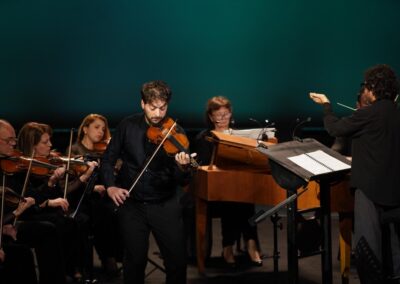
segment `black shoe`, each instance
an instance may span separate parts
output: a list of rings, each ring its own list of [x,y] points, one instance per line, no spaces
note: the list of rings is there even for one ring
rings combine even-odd
[[[261,260],[252,260],[250,259],[249,261],[252,266],[261,267],[263,265],[263,261]]]
[[[259,260],[255,260],[251,259],[250,255],[248,254],[247,253],[248,260],[251,265],[252,266],[261,267],[263,265],[263,261],[261,256],[260,255],[261,259]]]
[[[71,276],[71,277],[74,283],[83,283],[83,276],[80,272],[76,272],[72,275]]]
[[[106,277],[106,278],[110,280],[116,278],[120,276],[120,272],[117,265],[115,258],[111,257],[109,258],[108,258],[103,262],[103,266]]]

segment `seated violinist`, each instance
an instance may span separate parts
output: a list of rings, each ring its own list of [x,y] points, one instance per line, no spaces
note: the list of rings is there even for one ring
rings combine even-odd
[[[107,278],[112,278],[119,275],[117,264],[117,258],[122,259],[122,252],[121,243],[116,225],[117,223],[116,217],[112,209],[109,205],[109,200],[104,198],[105,188],[98,176],[93,183],[93,193],[89,192],[86,196],[81,205],[80,214],[85,214],[89,217],[92,224],[94,241],[95,247],[100,259]],[[86,159],[94,159],[100,164],[101,160],[101,156],[105,149],[111,137],[107,119],[103,116],[99,114],[89,114],[83,120],[79,128],[76,141],[72,146],[72,155],[76,157],[83,157]],[[79,194],[72,193],[69,199],[71,207],[76,200],[81,195],[80,191],[75,192]]]
[[[66,214],[70,212],[69,202],[64,196],[77,189],[88,180],[97,164],[96,162],[87,162],[88,168],[84,173],[78,176],[75,174],[71,173],[72,178],[71,181],[64,181],[65,170],[65,166],[61,166],[54,170],[50,177],[31,174],[29,178],[29,186],[25,194],[34,198],[41,209],[40,211],[29,215],[29,219],[45,221],[51,222],[56,226],[62,241],[66,263],[66,271],[74,280],[81,280],[83,267],[81,251],[82,238],[80,220],[67,217]],[[34,152],[35,159],[49,159],[52,145],[51,141],[52,131],[50,125],[33,122],[29,122],[24,125],[19,132],[18,137],[18,148],[24,156],[31,157]]]
[[[5,192],[3,192],[3,185],[0,188],[0,201],[1,219],[3,222],[0,226],[0,232],[2,235],[0,241],[0,278],[4,283],[13,284],[21,283],[36,284],[36,275],[32,253],[28,245],[20,243],[17,243],[17,230],[11,223],[16,216],[20,216],[23,212],[34,204],[34,200],[31,198],[18,201],[20,200],[19,196],[10,189],[5,186]],[[5,200],[3,205],[3,196]]]
[[[39,284],[64,284],[66,281],[64,263],[59,235],[57,229],[52,223],[39,220],[20,221],[25,219],[26,215],[40,210],[34,198],[30,197],[22,197],[11,189],[21,192],[22,188],[19,181],[18,174],[12,174],[13,167],[5,161],[10,162],[9,158],[14,154],[14,147],[17,141],[14,129],[11,124],[4,120],[0,119],[0,150],[2,174],[6,174],[5,179],[6,192],[13,193],[14,200],[17,195],[19,201],[13,203],[5,202],[3,222],[4,222],[6,230],[2,232],[9,236],[8,241],[4,248],[5,272],[13,271],[9,279],[7,276],[0,278],[6,281],[3,283],[36,283],[36,275],[34,275],[34,281],[29,280],[33,270],[35,272],[30,248],[34,248],[38,265],[39,273]],[[18,222],[18,226],[16,229],[13,225],[15,218],[20,218]],[[21,173],[23,179],[26,173]],[[32,267],[28,264],[32,260]],[[16,265],[12,265],[13,261],[15,261]]]

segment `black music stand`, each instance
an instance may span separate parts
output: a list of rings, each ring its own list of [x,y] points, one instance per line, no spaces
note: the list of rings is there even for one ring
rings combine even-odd
[[[260,147],[256,149],[268,156],[272,175],[275,180],[279,185],[287,190],[287,195],[290,200],[287,204],[287,218],[288,264],[289,276],[288,283],[298,283],[298,253],[296,241],[296,225],[297,200],[291,195],[297,195],[297,188],[304,186],[309,182],[313,180],[319,183],[320,187],[321,223],[321,227],[323,231],[321,250],[322,283],[328,284],[332,283],[331,221],[330,198],[330,183],[339,179],[350,170],[350,161],[340,154],[334,151],[313,139],[304,139],[300,141],[293,141],[282,143],[266,148]],[[290,202],[293,198],[295,202]]]

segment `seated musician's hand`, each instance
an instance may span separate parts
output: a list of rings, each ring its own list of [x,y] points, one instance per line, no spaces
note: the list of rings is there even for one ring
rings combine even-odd
[[[94,170],[98,165],[99,164],[95,161],[89,161],[88,163],[87,161],[88,169],[78,178],[82,181],[80,182],[86,182],[90,177],[94,171]]]
[[[129,197],[129,193],[128,190],[122,188],[111,186],[112,187],[108,187],[106,191],[109,197],[112,199],[116,206],[122,205],[127,198]]]
[[[35,204],[35,199],[31,197],[27,197],[25,198],[19,202],[18,206],[13,212],[13,214],[17,217],[19,217],[24,211],[30,207]]]
[[[53,208],[57,207],[61,207],[64,212],[68,211],[69,205],[67,199],[61,198],[55,198],[57,199],[52,199],[48,200],[47,206],[49,207],[53,207]]]
[[[197,156],[197,154],[195,153],[191,153],[190,155],[184,152],[180,152],[175,155],[175,159],[178,164],[182,166],[189,165],[191,163],[191,159]]]
[[[3,249],[1,247],[0,250],[0,263],[3,263],[5,260],[5,253]]]
[[[54,170],[53,174],[50,177],[48,181],[48,186],[50,187],[54,187],[59,180],[63,178],[63,177],[65,173],[66,169],[63,165],[63,167],[60,167]]]
[[[330,103],[330,102],[326,95],[317,93],[310,92],[309,95],[312,100],[316,103],[319,104]]]
[[[11,224],[7,224],[3,226],[3,232],[2,232],[3,234],[11,237],[14,241],[17,240],[17,232],[16,228],[12,225]]]
[[[94,188],[94,192],[96,192],[100,194],[102,196],[104,196],[106,190],[104,185],[95,185]]]

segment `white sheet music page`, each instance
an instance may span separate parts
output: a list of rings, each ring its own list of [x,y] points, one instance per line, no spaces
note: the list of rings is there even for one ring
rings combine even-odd
[[[295,156],[289,157],[287,158],[290,160],[299,166],[310,172],[314,175],[317,175],[325,173],[332,172],[332,170],[320,163],[315,160],[306,154],[303,154]]]
[[[351,167],[351,166],[333,157],[321,150],[316,150],[318,151],[311,152],[306,154],[311,157],[334,171],[338,171],[348,169],[352,168]]]
[[[226,133],[237,136],[245,137],[253,139],[259,139],[261,138],[263,133],[267,134],[268,138],[275,137],[275,133],[276,129],[274,128],[255,128],[253,129],[243,129],[239,130],[235,129],[227,130],[224,132]]]
[[[316,151],[307,153],[287,158],[299,166],[310,172],[315,175],[316,175],[343,170],[352,168],[351,166],[333,157],[326,153],[321,150]]]

